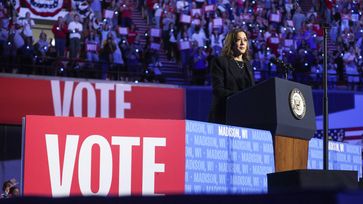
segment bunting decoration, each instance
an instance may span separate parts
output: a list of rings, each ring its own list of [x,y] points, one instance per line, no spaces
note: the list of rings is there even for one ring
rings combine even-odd
[[[63,0],[23,0],[23,1],[25,4],[34,14],[45,17],[53,16],[57,14],[62,10],[64,2]]]

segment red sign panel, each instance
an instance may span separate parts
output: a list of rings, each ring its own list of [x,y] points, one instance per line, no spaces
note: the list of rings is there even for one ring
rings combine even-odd
[[[5,124],[21,124],[21,118],[27,115],[41,115],[64,116],[89,117],[116,118],[138,118],[161,119],[184,119],[184,91],[180,88],[167,88],[155,86],[145,86],[108,82],[73,81],[49,80],[41,80],[22,78],[12,78],[0,77],[0,123]]]
[[[121,195],[148,195],[184,193],[185,153],[185,120],[117,119],[85,118],[40,116],[27,116],[25,127],[24,160],[23,175],[24,195],[51,196],[99,195],[103,196],[108,195],[116,196]]]

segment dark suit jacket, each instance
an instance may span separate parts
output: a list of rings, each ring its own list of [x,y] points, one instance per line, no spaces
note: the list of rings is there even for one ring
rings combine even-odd
[[[227,97],[236,93],[248,87],[244,87],[244,84],[242,80],[238,80],[236,76],[242,76],[242,72],[236,68],[236,65],[233,59],[229,59],[223,56],[221,56],[214,59],[211,66],[212,86],[213,96],[211,108],[209,115],[209,122],[225,124],[226,112],[226,101]],[[247,72],[245,72],[251,80],[252,87],[255,84],[251,65],[247,62]]]

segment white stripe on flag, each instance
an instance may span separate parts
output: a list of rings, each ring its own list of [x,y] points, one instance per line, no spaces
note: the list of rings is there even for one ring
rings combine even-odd
[[[345,131],[345,135],[346,137],[353,136],[359,136],[363,135],[363,130],[359,130],[355,131]]]

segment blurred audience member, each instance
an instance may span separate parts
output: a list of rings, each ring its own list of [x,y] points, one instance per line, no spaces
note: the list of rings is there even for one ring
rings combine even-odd
[[[67,26],[63,18],[62,16],[58,17],[58,21],[52,26],[52,31],[54,35],[55,42],[55,46],[57,53],[58,56],[62,57],[66,56],[64,55],[65,51],[66,45],[67,29],[68,31]]]
[[[78,58],[80,53],[81,41],[82,34],[83,28],[82,24],[80,22],[80,18],[78,14],[75,14],[74,19],[69,23],[68,27],[70,43],[69,45],[70,47],[70,56],[68,56],[72,59]]]

